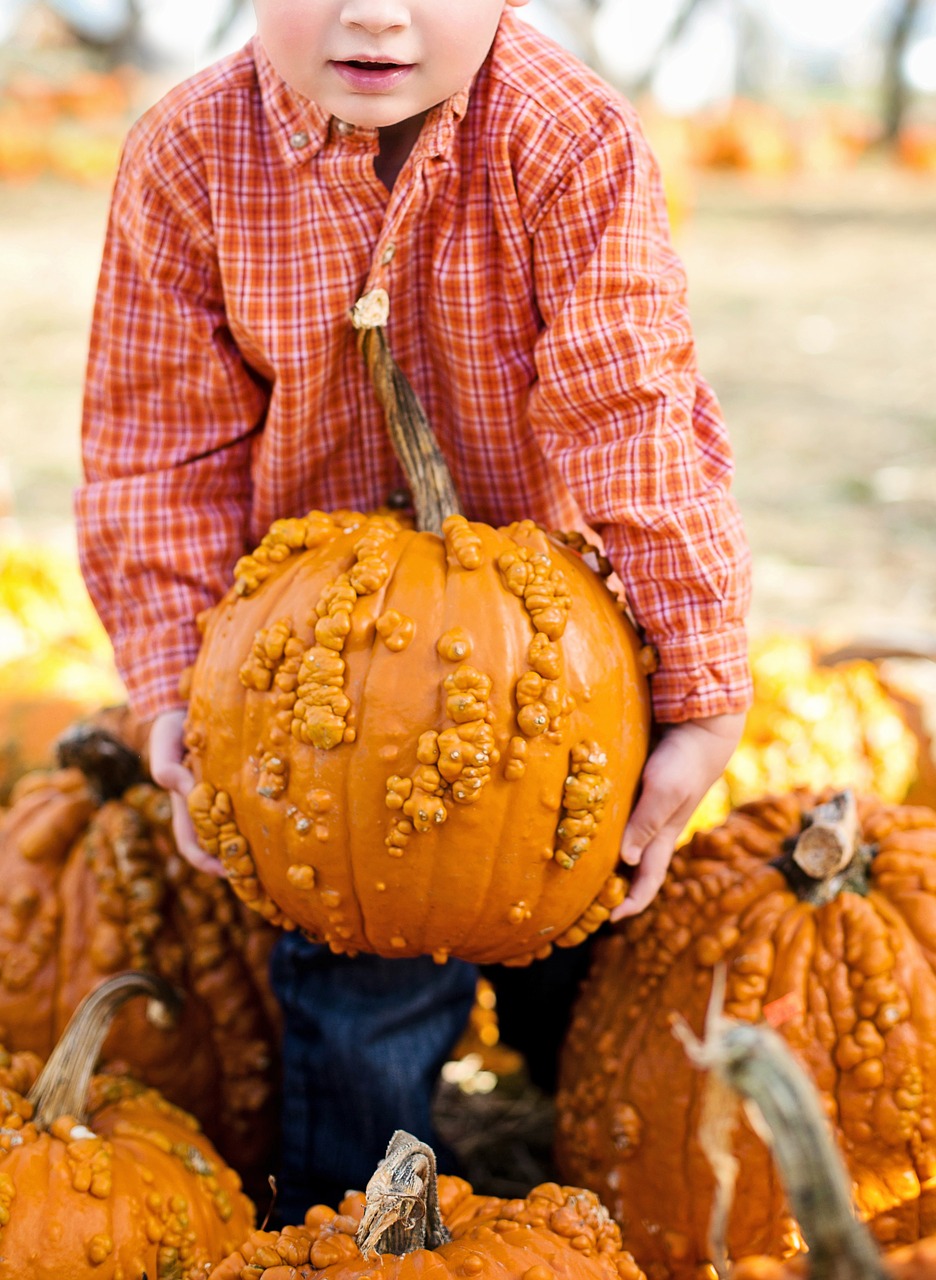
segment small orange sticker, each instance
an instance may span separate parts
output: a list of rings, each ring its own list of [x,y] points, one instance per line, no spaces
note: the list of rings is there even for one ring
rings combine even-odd
[[[785,995],[774,1000],[763,1006],[763,1017],[771,1027],[778,1027],[803,1013],[804,1008],[801,996],[795,992],[790,992]]]

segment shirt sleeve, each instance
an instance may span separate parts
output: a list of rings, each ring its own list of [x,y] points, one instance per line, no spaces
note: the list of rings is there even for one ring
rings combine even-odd
[[[532,426],[548,458],[557,467],[625,585],[634,615],[659,654],[659,670],[651,680],[655,716],[664,723],[746,709],[752,696],[744,624],[750,596],[750,554],[730,487],[733,465],[725,424],[713,394],[698,373],[683,270],[670,242],[663,196],[655,163],[634,119],[614,108],[597,137],[544,208],[533,235],[537,301],[545,326],[535,351],[537,374],[529,405]]]
[[[269,390],[242,360],[226,323],[223,292],[213,247],[208,197],[197,161],[176,141],[158,147],[139,125],[126,146],[113,197],[92,328],[82,421],[82,455],[86,480],[75,496],[80,563],[90,594],[113,643],[116,661],[135,711],[143,719],[181,704],[177,681],[199,649],[195,615],[216,602],[229,583],[234,562],[244,551],[250,499],[250,459],[253,434],[262,421]]]

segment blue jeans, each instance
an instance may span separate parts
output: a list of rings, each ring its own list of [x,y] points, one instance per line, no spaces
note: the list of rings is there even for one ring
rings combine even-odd
[[[283,1223],[300,1223],[309,1205],[322,1202],[335,1208],[347,1189],[362,1190],[382,1157],[394,1129],[405,1129],[435,1147],[442,1171],[451,1158],[440,1148],[432,1127],[431,1102],[439,1071],[464,1028],[472,1006],[478,974],[475,966],[455,959],[439,966],[428,957],[389,960],[369,955],[336,956],[326,947],[308,942],[299,933],[286,933],[276,942],[271,965],[272,985],[284,1014],[281,1146],[276,1218]]]

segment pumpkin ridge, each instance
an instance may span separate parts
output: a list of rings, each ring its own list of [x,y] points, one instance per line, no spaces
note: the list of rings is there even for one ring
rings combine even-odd
[[[346,873],[358,911],[361,931],[371,952],[380,953],[371,932],[373,917],[379,914],[378,903],[368,909],[369,896],[364,890],[355,873],[357,861],[351,807],[351,793],[357,778],[348,770],[345,775],[344,785],[343,822],[345,834],[342,846],[345,850]],[[418,530],[401,527],[397,535],[398,555],[391,557],[387,576],[376,595],[367,598],[374,600],[376,616],[382,616],[390,606],[394,587],[404,560],[419,537]],[[358,690],[357,731],[366,736],[366,721],[368,713],[369,691],[372,681],[378,681],[383,674],[376,659],[378,655],[383,658],[384,640],[375,624],[369,649],[370,659],[364,666],[364,675]],[[390,823],[386,822],[385,830],[389,831]],[[362,867],[369,863],[364,859]]]
[[[526,902],[534,917],[538,915],[544,900],[554,888],[550,882],[558,874],[555,866],[548,864],[543,875],[538,880],[535,900]],[[534,669],[530,662],[529,650],[539,633],[524,597],[517,597],[517,604],[529,622],[530,632],[523,655],[518,654],[514,669],[522,670],[521,655],[529,671]],[[540,950],[548,947],[552,950],[556,942],[568,928],[574,927],[577,920],[573,919],[564,927],[553,924],[548,934],[540,932]],[[565,568],[564,558],[567,553],[564,547],[553,544],[547,536],[548,551],[553,562],[553,568],[562,572]],[[561,643],[566,628],[564,624],[562,634],[556,639],[561,659],[561,673],[558,679],[568,693],[567,653]],[[558,829],[563,820],[564,810],[561,802],[549,838],[554,854],[560,849]],[[510,547],[531,547],[529,543],[514,537],[512,531],[518,526],[513,525],[497,530]],[[563,773],[563,777],[568,777],[572,769],[572,758],[576,743],[569,742]],[[590,901],[582,907],[584,912],[592,905]],[[535,948],[530,954],[531,961],[536,957]],[[595,617],[599,619],[600,615],[595,609]],[[509,809],[505,813],[509,821]]]
[[[478,803],[485,805],[486,822],[489,826],[491,845],[504,853],[500,859],[490,859],[482,891],[478,894],[475,914],[451,949],[456,952],[466,942],[478,964],[496,961],[497,955],[485,955],[479,948],[478,939],[485,935],[484,921],[491,925],[492,903],[500,903],[507,898],[516,902],[523,894],[529,908],[528,889],[520,881],[512,893],[505,883],[512,866],[510,852],[515,842],[511,832],[515,822],[514,797],[508,788],[502,787],[495,792],[490,788]],[[493,529],[474,522],[469,526],[473,532],[480,535],[491,572],[497,576],[499,591],[495,598],[525,621],[521,648],[519,627],[513,624],[503,627],[500,642],[509,644],[512,650],[504,664],[505,669],[521,672],[528,666],[527,655],[530,645],[537,633],[524,600],[503,587],[501,572],[497,565],[498,556],[506,550],[514,550],[520,545],[503,529]],[[511,709],[510,725],[512,735],[518,735],[514,691],[504,686],[502,680],[502,699]],[[539,876],[534,914],[547,889],[546,876]],[[458,608],[451,591],[449,602],[454,617],[464,616],[464,607]],[[498,954],[501,949],[501,939],[497,938],[492,946]],[[514,865],[512,870],[522,876],[523,865]],[[501,761],[493,767],[504,769],[503,752]],[[522,788],[527,779],[520,778],[516,784]],[[488,602],[488,619],[494,610]],[[455,568],[454,573],[465,572]]]
[[[293,632],[305,655],[315,644],[316,606],[335,581],[351,572],[358,559],[355,547],[366,530],[367,517],[356,513],[320,513],[331,526],[327,538],[313,546],[305,557],[300,551],[276,566],[271,577],[263,581],[263,612],[258,630],[269,629],[284,613],[283,599],[289,601],[288,611]],[[273,812],[272,821],[278,826],[283,843],[295,853],[310,856],[307,849],[294,850],[294,825],[290,820],[292,813],[298,814],[304,788],[295,789],[294,775],[306,778],[310,761],[319,755],[327,770],[331,763],[327,751],[290,735],[284,754],[287,760],[289,781]],[[250,731],[254,716],[248,713],[241,717],[241,724],[249,739],[242,736],[239,760],[248,761],[255,755],[250,746],[266,751],[272,747],[269,741],[256,742]],[[325,878],[329,883],[337,878],[345,896],[348,879],[346,865],[338,869],[329,866]],[[258,718],[270,691],[256,691],[256,708],[250,708]],[[303,865],[304,857],[291,855],[291,862]],[[348,675],[346,667],[341,689],[346,693]],[[322,877],[322,868],[320,862],[313,864],[318,875]],[[294,601],[298,595],[303,607],[298,610]],[[275,593],[272,599],[266,599],[271,586]],[[324,559],[324,549],[329,551],[330,560]],[[256,867],[257,854],[250,851]],[[346,518],[347,528],[341,523],[343,514]],[[251,595],[239,598],[247,603]]]
[[[293,740],[290,777],[295,771],[304,779],[304,789],[328,782],[324,789],[337,797],[337,819],[345,838],[340,842],[345,854],[337,867],[326,849],[335,842],[333,832],[321,847],[322,858],[310,863],[316,870],[318,892],[338,891],[342,906],[349,906],[357,918],[357,928],[363,932],[364,924],[358,889],[354,882],[353,860],[348,851],[353,829],[353,817],[350,781],[336,769],[333,755],[341,751],[345,744],[339,742],[333,750],[310,742]],[[306,652],[317,644],[315,632],[318,604],[338,580],[350,574],[360,561],[359,544],[367,535],[372,517],[365,515],[346,533],[340,530],[326,545],[334,556],[335,542],[341,538],[347,542],[347,553],[329,567],[329,575],[320,581],[321,573],[317,565],[313,575],[317,583],[305,597],[307,619],[302,643]],[[351,705],[349,710],[359,733],[363,704],[363,688],[353,680],[351,646],[345,642],[339,651],[344,667],[341,689]],[[330,928],[324,924],[315,934],[315,941],[331,946],[335,939]],[[355,592],[355,601],[349,613],[349,621],[363,599],[371,599]],[[297,565],[295,578],[302,574],[304,565],[301,560]],[[335,785],[335,773],[343,782],[340,788]],[[301,796],[296,794],[293,802],[301,804]],[[335,810],[331,810],[330,821],[335,822]],[[319,765],[326,777],[319,776]],[[377,593],[385,589],[383,583]]]
[[[420,874],[433,868],[421,854],[420,835],[414,832],[400,857],[391,855],[387,842],[394,829],[396,812],[386,805],[385,794],[368,778],[374,767],[356,756],[346,775],[347,795],[360,794],[370,813],[379,812],[380,819],[374,822],[374,834],[364,836],[368,847],[361,858],[360,836],[355,837],[349,804],[348,811],[349,837],[345,844],[349,875],[354,882],[354,871],[359,861],[369,877],[374,875],[374,861],[386,869],[386,879],[392,881],[398,875],[410,877],[405,933],[407,947],[398,952],[403,955],[423,954],[424,948],[419,940],[424,933],[425,915],[415,931],[412,909],[416,902],[426,899]],[[412,612],[412,590],[423,586],[427,546],[438,546],[438,535],[403,528],[382,593],[379,613],[381,617],[407,603],[406,617]],[[386,710],[378,693],[386,685],[392,688],[393,666],[398,656],[375,627],[359,693],[358,734],[368,741],[371,734],[367,716],[375,720],[379,737]],[[388,937],[397,936],[401,925],[388,917],[387,891],[355,885],[362,930],[370,948],[377,954],[388,955]],[[385,765],[387,779],[400,772],[409,777],[417,766],[415,742],[405,742],[400,753]],[[419,644],[431,633],[433,622],[421,605],[418,630]],[[386,883],[382,874],[378,871],[375,883]],[[391,691],[390,700],[399,701],[399,692]],[[438,695],[432,717],[438,716]],[[441,590],[431,597],[444,598]]]
[[[477,803],[485,805],[485,818],[489,828],[492,847],[502,851],[502,857],[488,860],[483,887],[476,897],[477,907],[470,921],[466,921],[459,937],[453,941],[452,949],[459,952],[465,942],[478,963],[486,963],[490,959],[478,950],[478,939],[485,935],[484,922],[492,908],[492,900],[517,899],[520,891],[510,894],[504,883],[508,873],[514,818],[513,796],[508,788],[501,787],[496,793],[491,789]],[[524,601],[505,588],[497,563],[500,553],[518,546],[504,529],[497,529],[475,522],[469,524],[470,530],[481,537],[486,564],[482,569],[466,572],[479,574],[488,569],[497,579],[496,610],[490,601],[480,603],[486,621],[498,616],[504,605],[518,614],[524,621],[522,649],[519,640],[518,627],[512,623],[501,628],[501,642],[511,645],[511,652],[503,665],[506,670],[523,671],[527,665],[526,653],[536,633]],[[511,731],[518,736],[513,690],[502,686],[502,700],[511,707]],[[449,605],[455,622],[465,615],[465,609],[450,591]],[[540,877],[538,898],[542,896],[545,879]],[[459,566],[452,569],[455,575],[464,574],[465,570]],[[495,894],[492,889],[499,881],[500,886]],[[493,945],[499,950],[500,938]],[[525,779],[521,778],[518,783],[521,788]],[[496,767],[503,769],[503,760]],[[468,576],[466,582],[475,580]]]
[[[459,954],[465,945],[476,952],[479,926],[487,911],[491,887],[503,870],[503,864],[493,858],[488,861],[486,878],[476,898],[477,907],[470,920],[466,917],[459,934],[452,932],[450,950]],[[510,797],[503,789],[496,792],[490,787],[477,803],[485,805],[485,819],[490,829],[492,846],[500,850],[505,849],[504,827],[509,825]],[[465,617],[465,610],[448,584],[451,577],[458,577],[467,585],[482,581],[479,576],[484,570],[466,570],[459,564],[452,565],[446,555],[446,591],[444,597],[446,609],[440,630],[440,636],[446,633],[451,625],[456,625]],[[491,534],[482,526],[470,522],[471,531],[481,535],[482,543],[493,542]],[[515,636],[513,629],[504,627],[500,642],[514,644]],[[484,546],[484,551],[493,564],[496,557],[495,545]],[[434,890],[445,868],[437,864],[434,869]],[[453,664],[445,664],[440,672],[440,678],[458,668]],[[490,813],[491,805],[499,805],[500,817]],[[512,654],[505,663],[505,668],[518,669],[512,665]],[[456,819],[462,806],[454,804],[452,808]],[[497,677],[492,676],[492,693],[497,689]],[[482,599],[479,608],[485,607]],[[499,532],[492,536],[499,539]]]
[[[439,638],[458,622],[457,611],[452,608],[450,581],[453,572],[464,572],[460,567],[456,568],[451,565],[440,534],[442,554],[443,587],[438,597],[442,607],[440,612],[433,615],[429,625],[437,628]],[[426,889],[425,906],[420,923],[419,934],[424,936],[428,918],[436,903],[445,899],[448,910],[450,900],[441,898],[442,886],[441,882],[451,874],[447,858],[426,858],[428,878]],[[453,667],[439,658],[436,664],[435,677],[437,708],[437,724],[441,725],[445,718],[443,680]],[[457,936],[454,927],[446,944],[447,954],[460,948],[464,939],[471,939],[474,925],[469,925]],[[457,817],[458,806],[449,804],[449,822]],[[437,640],[433,651],[438,653]]]
[[[47,1043],[54,1045],[61,1037],[69,1017],[67,1000],[65,995],[66,977],[60,965],[55,965],[52,972],[50,993]],[[56,952],[60,947],[65,924],[65,912],[56,900],[55,925],[55,934],[49,949]],[[61,855],[57,861],[57,870],[60,875],[67,859],[67,849],[63,849]],[[94,813],[88,824],[89,828],[97,819]],[[85,838],[81,838],[81,845],[85,845]],[[79,837],[76,831],[75,840]]]
[[[30,954],[34,962],[38,959],[36,978],[41,982],[47,970],[40,942],[43,930],[54,924],[47,937],[47,951],[56,951],[62,927],[62,908],[57,897],[48,894],[43,883],[45,867],[51,862],[58,871],[65,862],[69,851],[95,808],[89,787],[77,770],[68,769],[47,774],[26,775],[11,797],[11,807],[0,821],[0,845],[7,841],[13,844],[24,863],[23,873],[38,896],[39,905],[23,929],[16,927],[15,913],[5,885],[0,895],[0,982],[15,1001],[17,991],[26,990],[36,994],[36,979],[23,981],[21,957]],[[47,990],[50,994],[44,1031],[38,1037],[30,1034],[28,1048],[37,1043],[54,1044],[61,1032],[56,1009],[61,985],[56,973]],[[31,1012],[43,1001],[34,994],[29,1003]]]

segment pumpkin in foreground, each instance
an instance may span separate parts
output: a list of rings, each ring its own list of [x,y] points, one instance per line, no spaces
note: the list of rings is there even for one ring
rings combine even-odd
[[[287,1226],[282,1232],[256,1231],[212,1272],[209,1280],[307,1280],[350,1280],[379,1273],[386,1280],[416,1280],[424,1276],[506,1280],[647,1280],[623,1247],[619,1230],[593,1192],[546,1182],[524,1197],[510,1200],[475,1195],[470,1185],[457,1177],[436,1177],[434,1153],[407,1133],[397,1131],[364,1194],[350,1192],[336,1212],[322,1205],[310,1208],[301,1226]]]
[[[812,1082],[780,1036],[764,1024],[752,1025],[722,1016],[719,994],[714,994],[705,1021],[705,1038],[699,1041],[683,1022],[673,1026],[694,1065],[710,1073],[704,1082],[699,1134],[719,1184],[720,1196],[710,1222],[711,1253],[718,1261],[720,1274],[739,1280],[930,1280],[936,1277],[936,1235],[880,1255],[870,1234],[854,1213],[849,1176],[828,1127],[822,1102]],[[733,1198],[749,1194],[743,1180],[735,1184],[732,1133],[741,1101],[756,1115],[758,1127],[768,1136],[779,1175],[802,1232],[804,1251],[786,1261],[763,1256],[748,1256],[730,1266],[725,1247],[724,1228],[727,1210]]]
[[[278,1048],[276,1013],[267,975],[267,960],[277,932],[245,910],[222,882],[194,871],[180,858],[171,835],[168,796],[139,777],[139,761],[99,718],[94,724],[76,726],[59,747],[73,767],[31,773],[17,783],[10,808],[0,820],[0,1038],[10,1051],[28,1050],[47,1058],[81,1000],[109,976],[126,968],[154,971],[188,995],[176,1025],[153,1027],[135,1000],[117,1011],[103,1050],[106,1060],[119,1063],[195,1115],[242,1173],[265,1159],[271,1147]]]
[[[670,1031],[676,1013],[700,1030],[717,966],[727,970],[726,1012],[743,1021],[771,1020],[814,1079],[851,1174],[857,1208],[884,1245],[911,1242],[936,1230],[936,935],[936,812],[919,808],[798,793],[751,803],[734,812],[723,827],[697,836],[676,854],[662,891],[648,910],[596,946],[593,967],[579,997],[562,1057],[558,1110],[557,1159],[562,1177],[593,1187],[621,1223],[627,1243],[649,1275],[691,1277],[709,1261],[706,1232],[714,1187],[697,1131],[702,1085]],[[792,1254],[800,1248],[800,1236],[773,1171],[771,1155],[749,1125],[741,1125],[735,1146],[741,1187],[728,1224],[728,1254]],[[693,1187],[692,1196],[672,1193],[685,1184]]]
[[[578,550],[526,520],[499,529],[464,518],[446,464],[412,389],[390,356],[382,330],[390,301],[377,289],[354,307],[365,357],[413,498],[416,525],[395,513],[319,512],[276,522],[253,554],[238,561],[233,589],[207,616],[203,641],[188,687],[187,748],[198,783],[188,801],[202,847],[220,858],[241,899],[278,924],[300,928],[335,951],[523,964],[586,938],[624,897],[624,882],[615,873],[623,830],[646,754],[649,734],[648,659],[621,605]]]
[[[6,1056],[0,1071],[0,1280],[140,1280],[202,1280],[212,1264],[224,1257],[253,1226],[253,1207],[240,1190],[240,1178],[224,1164],[193,1118],[129,1077],[90,1075],[115,1006],[135,994],[161,1002],[173,1000],[172,989],[151,975],[130,972],[110,979],[84,1001],[39,1077],[33,1081],[38,1061],[32,1054]]]
[[[188,802],[203,847],[221,858],[236,893],[275,922],[296,925],[339,952],[521,962],[582,940],[623,899],[624,884],[615,873],[620,841],[646,750],[649,715],[639,644],[610,592],[579,555],[527,522],[499,530],[453,516],[440,536],[417,532],[395,514],[317,513],[275,525],[256,553],[238,565],[235,587],[211,614],[191,681],[187,744],[199,783]]]

